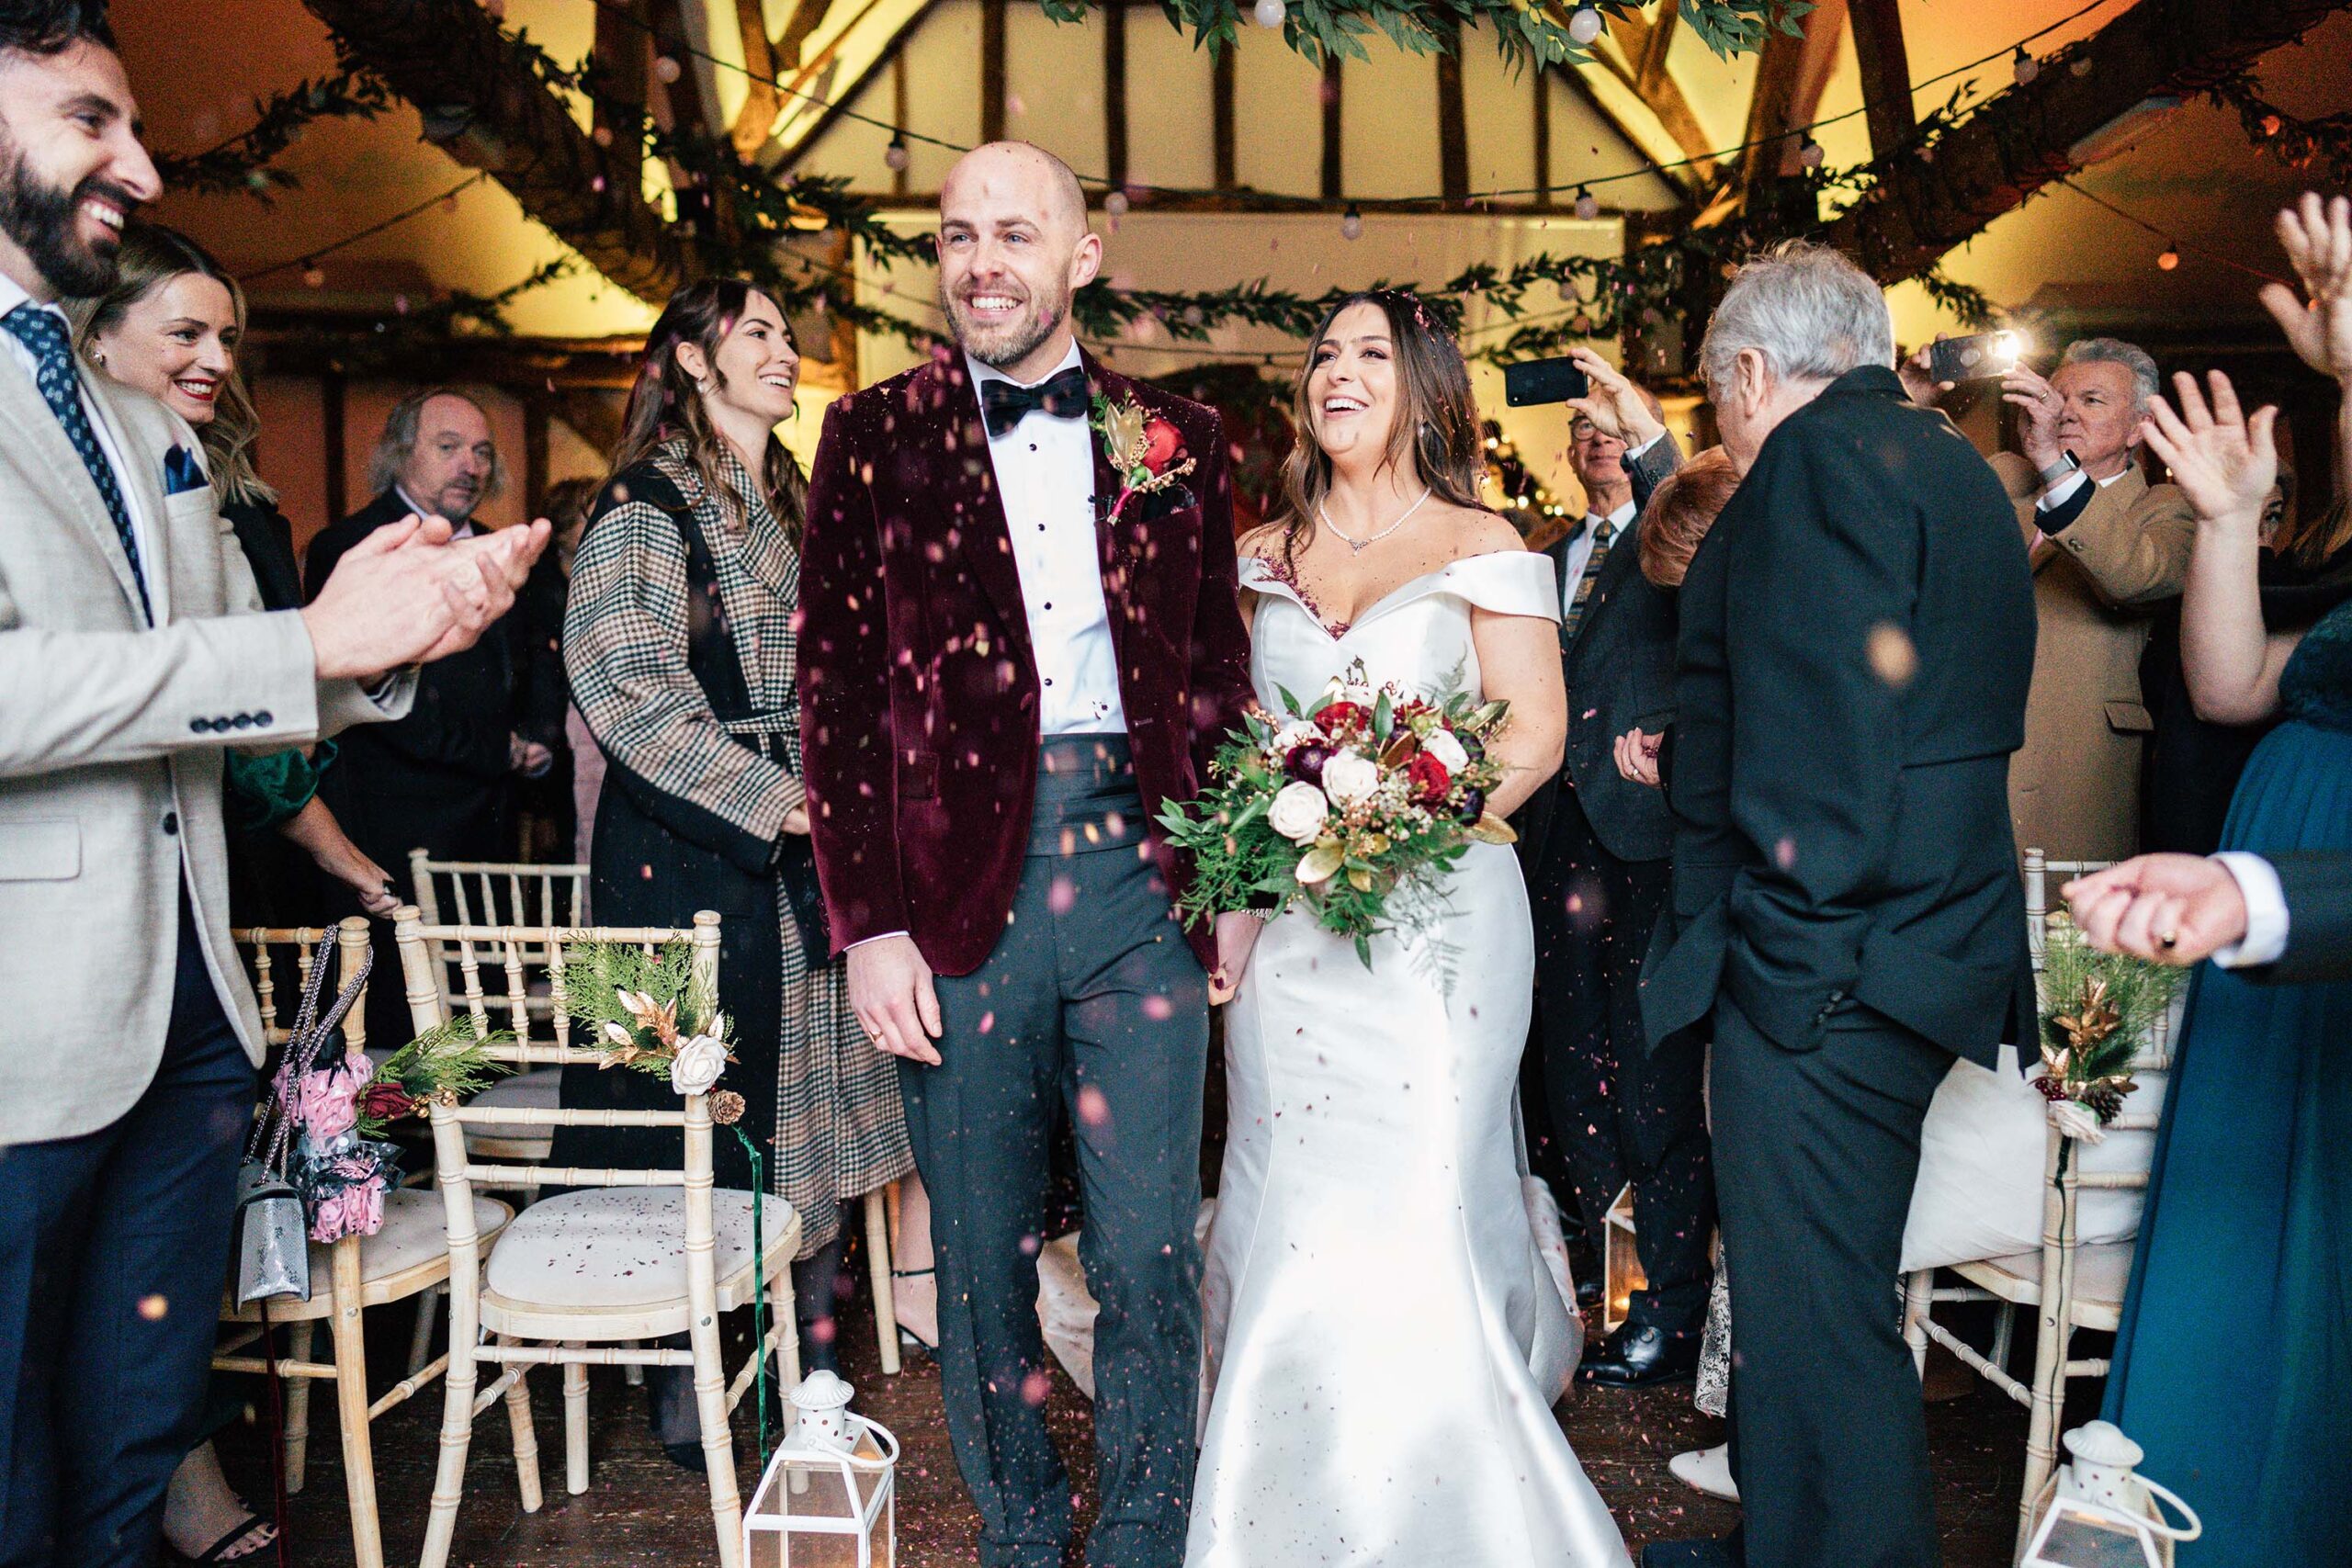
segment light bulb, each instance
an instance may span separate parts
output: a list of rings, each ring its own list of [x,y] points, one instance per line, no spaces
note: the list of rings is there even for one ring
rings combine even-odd
[[[1131,204],[1129,197],[1124,190],[1113,190],[1104,197],[1102,206],[1106,214],[1114,219],[1122,218],[1129,211]]]
[[[1799,162],[1806,170],[1817,170],[1823,166],[1826,155],[1824,148],[1808,134],[1801,144],[1799,151]]]
[[[1574,210],[1577,219],[1589,220],[1599,217],[1600,205],[1597,199],[1586,186],[1579,185],[1575,199]]]
[[[2172,243],[2168,243],[2165,248],[2156,258],[2156,265],[2161,270],[2168,272],[2177,268],[2180,262],[2179,254]]]
[[[1592,44],[1602,30],[1603,17],[1597,6],[1587,5],[1578,6],[1570,16],[1567,28],[1570,38],[1580,46]]]
[[[326,280],[324,271],[314,263],[306,267],[301,276],[301,280],[305,287],[314,289],[322,288]]]
[[[674,85],[682,76],[682,69],[678,60],[663,54],[656,59],[653,65],[654,74],[664,85]]]
[[[1284,0],[1256,0],[1252,14],[1257,23],[1262,27],[1270,28],[1281,28],[1287,17],[1287,6]]]
[[[1351,203],[1344,213],[1340,227],[1342,237],[1351,242],[1360,239],[1363,230],[1363,220],[1358,208]]]
[[[2029,85],[2038,77],[2041,67],[2040,62],[2029,53],[2021,42],[2017,48],[2012,62],[2015,78],[2019,85]]]
[[[904,172],[910,165],[910,154],[902,136],[895,135],[884,152],[885,165],[894,172]]]

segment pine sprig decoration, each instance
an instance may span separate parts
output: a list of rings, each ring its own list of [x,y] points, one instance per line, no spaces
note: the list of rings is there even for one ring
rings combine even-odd
[[[575,1043],[605,1054],[607,1064],[666,1076],[681,1042],[703,1033],[725,1034],[727,1022],[710,986],[695,976],[690,943],[675,940],[650,953],[633,943],[580,942],[566,947],[567,1010],[572,1019],[586,1025],[586,1037]]]
[[[2041,1054],[2043,1070],[2035,1084],[2048,1099],[2078,1100],[2096,1113],[2101,1125],[2112,1120],[2136,1085],[2131,1075],[2135,1059],[2170,1005],[2179,971],[2131,956],[2099,952],[2091,946],[2066,914],[2059,910],[2046,917],[2043,953]]]
[[[375,119],[398,101],[387,84],[346,56],[334,73],[254,101],[254,123],[200,153],[179,155],[157,153],[153,159],[165,187],[175,194],[251,194],[267,203],[272,192],[298,185],[292,174],[268,166],[317,120],[341,118]]]
[[[386,1123],[432,1102],[454,1103],[469,1098],[505,1072],[503,1066],[489,1057],[488,1046],[512,1041],[512,1033],[501,1031],[479,1037],[469,1018],[452,1018],[401,1047],[379,1067],[359,1098],[358,1133],[364,1139],[382,1138]]]

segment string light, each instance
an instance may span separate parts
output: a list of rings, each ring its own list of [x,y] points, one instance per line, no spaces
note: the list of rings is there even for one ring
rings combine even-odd
[[[1822,167],[1826,158],[1826,152],[1822,145],[1808,133],[1803,140],[1798,152],[1798,160],[1803,167],[1808,170],[1817,170]]]
[[[324,271],[313,262],[307,265],[301,276],[301,280],[306,288],[316,289],[322,288],[326,280]]]
[[[1577,7],[1570,16],[1567,29],[1570,38],[1580,46],[1589,45],[1597,39],[1603,28],[1603,17],[1599,9],[1592,5],[1584,5]]]
[[[665,85],[673,85],[680,80],[682,73],[681,64],[675,58],[663,54],[656,59],[653,65],[654,75]]]
[[[2155,264],[2159,270],[2169,272],[2176,269],[2179,265],[2180,256],[2176,245],[2168,241],[2164,250],[2158,254]]]
[[[1253,17],[1260,26],[1272,29],[1282,28],[1287,18],[1287,6],[1284,0],[1256,0],[1253,9]]]
[[[895,173],[907,171],[910,162],[910,153],[902,134],[895,134],[884,153],[885,165]]]
[[[1130,209],[1132,200],[1124,190],[1113,190],[1104,197],[1102,205],[1106,214],[1115,220],[1125,217]]]
[[[1359,208],[1351,202],[1344,214],[1340,227],[1343,239],[1351,242],[1361,239],[1363,230],[1363,220]]]
[[[1586,186],[1580,185],[1576,193],[1574,210],[1579,220],[1590,220],[1599,217],[1600,206],[1598,200]]]
[[[2017,48],[2012,62],[2013,73],[2018,84],[2023,85],[2031,84],[2040,74],[2041,62],[2028,52],[2021,42]]]

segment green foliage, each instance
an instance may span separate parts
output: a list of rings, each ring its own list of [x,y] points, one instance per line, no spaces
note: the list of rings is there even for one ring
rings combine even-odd
[[[447,1021],[401,1047],[376,1070],[369,1087],[389,1085],[399,1089],[409,1100],[422,1102],[447,1095],[461,1100],[470,1098],[507,1070],[489,1056],[488,1047],[514,1040],[512,1033],[502,1031],[477,1037],[471,1019],[460,1016]],[[364,1139],[382,1138],[387,1117],[368,1114],[365,1094],[357,1131]]]
[[[2098,952],[2088,944],[2072,920],[2060,914],[2047,921],[2043,952],[2042,1017],[2045,1061],[2064,1051],[2059,1076],[2070,1087],[2126,1078],[2149,1033],[2169,1007],[2180,976],[2179,970],[2127,955]]]
[[[713,990],[695,975],[690,943],[673,940],[650,954],[636,944],[614,942],[577,942],[565,948],[567,1008],[570,1017],[585,1026],[585,1038],[574,1041],[579,1047],[604,1052],[615,1064],[666,1076],[676,1041],[725,1026]],[[650,999],[654,1010],[673,1010],[674,1026],[668,1039],[621,997],[624,991]],[[627,1044],[616,1041],[606,1026],[616,1025],[629,1036]]]
[[[268,166],[318,119],[374,119],[398,101],[387,85],[345,54],[334,73],[254,101],[254,124],[200,153],[182,155],[156,153],[153,160],[166,189],[175,195],[248,193],[267,203],[273,191],[295,187],[299,182],[289,172]]]

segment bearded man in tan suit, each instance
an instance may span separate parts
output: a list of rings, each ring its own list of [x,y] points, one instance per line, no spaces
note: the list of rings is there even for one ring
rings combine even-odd
[[[2008,793],[2018,848],[2039,848],[2055,861],[2117,861],[2138,853],[2141,757],[2152,723],[2139,682],[2139,665],[2155,608],[2182,592],[2194,536],[2193,511],[2177,487],[2148,484],[2139,468],[2141,422],[2159,386],[2155,363],[2143,350],[2113,338],[2074,342],[2049,379],[2020,364],[2003,377],[2003,400],[2018,407],[2022,456],[1999,452],[1989,459],[2015,503],[2034,570],[2038,634],[2024,744],[2011,761]],[[1932,402],[1924,348],[1903,370],[1915,400]]]

